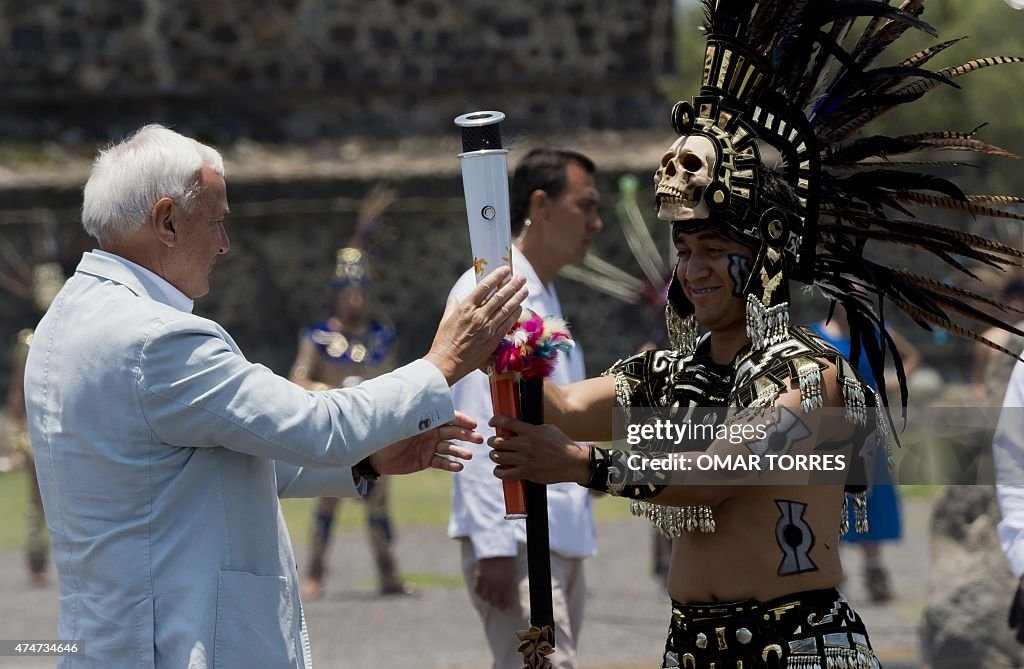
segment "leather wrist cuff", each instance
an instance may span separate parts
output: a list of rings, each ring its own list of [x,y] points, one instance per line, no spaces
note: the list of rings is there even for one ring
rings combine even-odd
[[[610,460],[608,450],[595,446],[591,446],[589,453],[589,459],[590,477],[585,487],[603,492],[609,492],[608,486],[609,482],[609,470]]]
[[[591,447],[589,456],[590,478],[585,487],[614,495],[637,500],[648,499],[657,495],[666,485],[657,480],[665,478],[654,472],[634,472],[628,468],[628,458],[632,453],[628,451]]]

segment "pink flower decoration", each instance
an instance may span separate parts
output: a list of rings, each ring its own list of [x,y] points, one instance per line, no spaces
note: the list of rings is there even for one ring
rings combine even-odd
[[[567,351],[575,346],[564,320],[553,317],[543,318],[529,310],[524,310],[519,322],[510,330],[500,342],[495,358],[495,373],[500,374],[512,374],[518,377],[535,378],[546,378],[553,372],[559,352]]]

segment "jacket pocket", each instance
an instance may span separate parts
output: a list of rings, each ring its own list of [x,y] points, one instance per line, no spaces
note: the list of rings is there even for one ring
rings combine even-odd
[[[285,669],[299,666],[295,641],[295,612],[286,577],[280,576],[261,576],[245,572],[221,571],[218,575],[218,590],[214,645],[214,669]]]

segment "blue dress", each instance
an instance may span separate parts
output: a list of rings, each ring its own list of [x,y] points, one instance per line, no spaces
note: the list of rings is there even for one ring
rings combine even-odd
[[[900,502],[895,488],[891,482],[891,478],[885,457],[875,457],[874,462],[874,484],[868,493],[868,514],[869,532],[860,535],[854,531],[853,504],[849,505],[848,517],[850,530],[841,540],[851,543],[874,542],[900,539],[902,535],[901,513]],[[851,343],[849,337],[835,338],[826,333],[821,322],[811,326],[814,331],[835,348],[845,358],[849,359]],[[862,354],[858,362],[857,370],[863,379],[873,388],[877,389],[877,385],[872,373],[866,357]]]

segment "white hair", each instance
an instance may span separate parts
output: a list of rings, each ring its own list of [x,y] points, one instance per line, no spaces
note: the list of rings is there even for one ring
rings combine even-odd
[[[207,166],[220,176],[224,176],[223,160],[216,150],[160,125],[152,124],[143,127],[126,139],[101,151],[95,161],[84,189],[82,224],[86,232],[99,241],[125,239],[141,227],[158,201],[166,196],[187,210],[198,192],[201,168]]]

